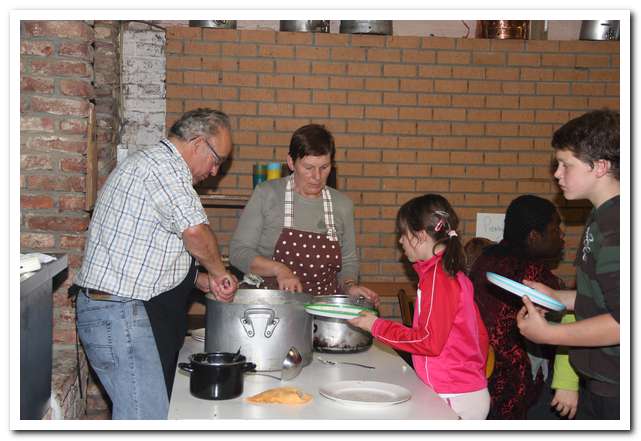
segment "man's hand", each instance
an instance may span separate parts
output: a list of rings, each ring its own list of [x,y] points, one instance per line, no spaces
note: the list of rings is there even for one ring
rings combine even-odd
[[[553,344],[555,343],[550,341],[551,337],[552,326],[546,320],[544,316],[545,312],[533,304],[526,295],[522,299],[524,306],[517,314],[516,318],[518,328],[522,335],[531,341],[537,343],[544,343]]]
[[[561,416],[566,416],[570,419],[573,419],[576,414],[578,405],[578,391],[574,391],[561,389],[556,389],[554,397],[550,404],[558,411]]]
[[[209,280],[208,274],[204,272],[198,272],[197,275],[195,283],[197,289],[198,289],[203,292],[207,293],[211,291],[210,289]]]
[[[380,301],[379,296],[376,292],[364,286],[358,285],[352,285],[347,289],[347,293],[352,301],[356,300],[360,296],[365,297],[368,301],[372,303],[377,310],[380,305]]]
[[[230,273],[227,272],[219,276],[209,275],[208,279],[210,290],[216,300],[228,303],[233,301],[234,295],[238,287],[238,281],[236,277]]]
[[[378,317],[374,314],[370,312],[366,311],[362,311],[359,316],[348,320],[348,323],[371,333],[372,327],[375,321]]]

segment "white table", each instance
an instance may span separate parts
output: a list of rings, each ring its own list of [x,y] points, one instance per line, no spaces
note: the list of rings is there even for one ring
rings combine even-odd
[[[168,419],[273,420],[285,420],[289,419],[306,420],[448,420],[457,419],[457,415],[429,388],[420,381],[413,370],[391,348],[375,343],[368,351],[352,354],[326,354],[314,352],[313,362],[304,367],[299,375],[293,380],[286,382],[259,375],[245,374],[243,395],[232,400],[203,400],[192,396],[189,391],[189,375],[177,368],[169,411]],[[348,406],[322,396],[319,392],[319,386],[342,380],[362,380],[392,383],[408,389],[412,395],[411,399],[403,403],[384,407]],[[243,399],[268,389],[282,386],[291,386],[299,388],[313,397],[312,401],[303,405],[250,404]],[[188,362],[192,353],[203,352],[205,344],[188,337],[179,355],[179,362]],[[317,360],[318,355],[327,360],[356,362],[377,367],[373,369],[338,364],[334,366],[324,364]],[[277,376],[280,372],[268,372]]]

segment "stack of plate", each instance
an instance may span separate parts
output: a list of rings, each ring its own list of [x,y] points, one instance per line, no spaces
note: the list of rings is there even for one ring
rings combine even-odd
[[[191,330],[191,335],[193,339],[197,341],[204,342],[205,340],[205,328],[201,328],[197,329]]]

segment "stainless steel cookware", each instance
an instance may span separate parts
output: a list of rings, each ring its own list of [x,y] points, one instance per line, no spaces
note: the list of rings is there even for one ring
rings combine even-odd
[[[584,20],[582,23],[580,33],[580,40],[619,40],[620,35],[619,26],[619,20]]]
[[[348,324],[344,319],[314,316],[313,349],[319,352],[336,353],[352,353],[366,351],[372,344],[372,336],[367,332]],[[352,304],[373,309],[373,304],[364,298],[354,301],[348,295],[331,295],[327,296],[314,296],[313,303],[339,304],[337,305]]]
[[[280,20],[280,31],[297,32],[315,32],[328,33],[330,26],[328,20]]]
[[[256,289],[238,289],[232,303],[225,303],[214,300],[209,293],[206,298],[205,352],[233,352],[240,346],[247,360],[256,364],[256,371],[278,371],[282,369],[283,358],[292,346],[298,349],[303,359],[302,366],[308,365],[312,360],[312,331],[313,317],[304,311],[304,304],[311,302],[311,295],[278,290]]]
[[[192,27],[218,28],[223,29],[236,29],[237,25],[237,20],[189,20],[189,26]]]
[[[392,35],[393,31],[393,20],[341,20],[339,31],[340,33],[355,34],[369,34],[388,35]]]

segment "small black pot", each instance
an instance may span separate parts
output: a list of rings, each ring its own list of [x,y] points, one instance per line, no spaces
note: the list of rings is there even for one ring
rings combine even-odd
[[[243,393],[243,372],[255,370],[256,364],[246,361],[245,355],[223,352],[212,352],[210,353],[198,353],[190,355],[190,363],[179,363],[179,368],[184,371],[190,373],[190,393],[197,398],[212,400],[223,400],[236,398]]]

